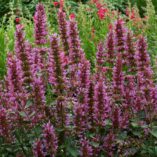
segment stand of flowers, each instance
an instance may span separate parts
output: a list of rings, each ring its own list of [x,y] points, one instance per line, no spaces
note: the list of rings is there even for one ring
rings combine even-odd
[[[33,44],[27,41],[25,37],[24,26],[20,23],[16,25],[15,40],[15,48],[14,52],[9,52],[7,56],[7,73],[4,80],[1,81],[0,88],[0,134],[1,152],[7,156],[28,157],[32,156],[39,157],[86,157],[127,156],[138,156],[145,153],[143,148],[148,140],[156,149],[155,145],[157,134],[156,118],[157,114],[157,88],[154,82],[154,75],[151,67],[150,58],[147,49],[147,41],[145,37],[141,36],[135,38],[133,33],[125,27],[124,21],[119,17],[112,26],[104,42],[104,38],[98,45],[94,70],[91,68],[90,63],[86,58],[84,51],[81,47],[77,22],[74,16],[68,19],[62,7],[58,10],[58,20],[59,34],[49,34],[47,26],[45,9],[43,5],[39,3],[36,8],[36,12],[34,18],[34,34],[35,40]]]

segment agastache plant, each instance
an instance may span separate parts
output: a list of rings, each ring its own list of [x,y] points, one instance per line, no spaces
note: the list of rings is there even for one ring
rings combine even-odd
[[[63,141],[64,143],[65,133],[65,129],[67,125],[68,121],[68,116],[66,112],[67,108],[66,95],[65,89],[66,91],[66,74],[65,72],[63,58],[64,60],[64,54],[60,51],[59,44],[59,40],[57,34],[53,34],[50,38],[50,42],[51,48],[49,54],[49,66],[48,70],[49,74],[49,82],[53,85],[54,89],[54,93],[56,96],[55,111],[57,116],[56,119],[56,126],[58,126],[58,128],[62,129],[59,136],[59,143],[60,145]]]
[[[91,146],[90,145],[89,141],[86,139],[81,139],[80,143],[81,145],[80,156],[83,157],[92,157],[93,153],[92,151],[93,151]]]
[[[119,53],[123,53],[125,50],[125,35],[126,31],[124,25],[124,21],[123,20],[119,18],[115,23],[114,26],[115,36],[114,41],[115,39],[116,52]]]
[[[4,107],[0,107],[0,136],[5,137],[3,138],[7,141],[5,142],[9,142],[11,139],[12,141],[11,136],[11,126],[10,122],[8,118],[9,114],[8,114],[6,109]]]
[[[42,141],[41,140],[37,140],[34,144],[33,153],[34,157],[40,157],[38,156],[42,157],[45,157],[44,146]]]
[[[69,51],[69,55],[70,63],[73,64],[78,64],[81,60],[83,55],[81,47],[81,43],[80,41],[79,34],[76,21],[73,19],[69,21],[68,22],[68,35]]]
[[[115,57],[115,50],[114,35],[114,31],[111,29],[108,34],[108,35],[106,39],[106,46],[105,61],[107,62],[113,66],[114,61]]]
[[[44,157],[48,156],[53,157],[55,157],[57,153],[58,146],[58,142],[57,137],[55,133],[54,127],[52,126],[50,122],[46,123],[48,124],[43,125],[42,138],[37,140],[34,144],[33,152],[35,157],[40,157],[38,156]]]
[[[43,140],[45,144],[47,155],[49,154],[51,157],[55,157],[57,152],[58,145],[58,141],[56,136],[54,128],[49,121],[48,123],[43,126]]]
[[[137,73],[137,77],[138,89],[141,96],[142,98],[144,95],[144,98],[143,98],[145,101],[143,108],[144,108],[147,115],[148,116],[149,116],[149,120],[152,119],[152,115],[149,115],[153,110],[153,108],[156,108],[156,104],[152,104],[152,102],[156,102],[154,100],[155,89],[156,90],[153,80],[153,72],[151,68],[150,62],[150,58],[148,53],[147,50],[147,44],[146,40],[142,35],[137,42],[137,49],[136,56],[137,68],[138,72]]]
[[[135,74],[136,70],[137,70],[137,66],[135,60],[135,53],[136,49],[135,51],[135,46],[133,34],[132,32],[128,31],[126,35],[125,44],[125,50],[126,62],[125,60],[128,69],[127,71],[131,74]]]
[[[14,54],[9,53],[7,57],[7,67],[8,71],[7,69],[6,81],[6,85],[8,92],[13,93],[15,93],[21,91],[22,85],[22,73],[20,67],[21,69],[20,63],[16,56],[12,55]]]
[[[101,80],[100,80],[96,83],[94,91],[94,102],[95,100],[94,107],[94,115],[95,123],[98,127],[102,127],[105,126],[105,122],[106,120],[109,116],[111,109],[111,105],[110,98],[108,96],[104,82]]]
[[[119,53],[117,56],[116,64],[115,65],[113,69],[113,96],[116,101],[121,101],[123,99],[124,91],[124,75],[122,69],[123,66],[122,61],[122,54]]]
[[[23,31],[24,27],[20,24],[16,26],[16,31],[15,35],[16,35],[15,45],[15,49],[16,55],[19,60],[23,75],[23,85],[25,86],[29,85],[32,81],[32,73],[31,69],[32,71],[31,56],[31,45],[27,42],[25,40],[25,36]]]
[[[62,44],[64,52],[68,55],[69,53],[69,48],[68,39],[67,28],[68,30],[67,25],[66,15],[65,12],[61,9],[59,9],[58,14],[58,21],[60,34],[62,42]]]
[[[44,84],[42,79],[41,78],[41,77],[34,76],[33,82],[32,85],[32,89],[33,105],[33,109],[36,113],[33,118],[32,122],[35,123],[36,123],[40,120],[41,122],[44,117],[45,119],[45,107],[46,103],[45,90]]]
[[[101,38],[98,42],[95,58],[95,67],[91,66],[90,62],[87,58],[82,48],[76,19],[72,13],[68,22],[66,19],[66,13],[63,9],[63,1],[60,1],[60,8],[58,12],[58,26],[59,34],[49,34],[46,19],[46,15],[43,4],[39,3],[36,8],[36,12],[34,18],[34,27],[35,41],[31,43],[25,39],[24,27],[21,23],[16,25],[15,40],[15,53],[9,52],[7,56],[6,65],[7,72],[5,77],[0,83],[0,153],[3,156],[13,156],[56,157],[65,157],[78,156],[82,157],[119,156],[140,156],[147,142],[152,143],[154,148],[156,140],[156,135],[155,131],[157,104],[157,86],[155,83],[155,76],[151,66],[151,60],[147,51],[147,41],[145,37],[141,36],[134,38],[134,34],[125,27],[123,20],[119,17],[109,31],[105,41]]]
[[[64,93],[65,85],[65,73],[63,67],[64,69],[63,60],[64,54],[62,53],[61,52],[59,48],[59,37],[58,39],[57,34],[53,34],[50,38],[51,50],[50,48],[49,57],[49,63],[48,67],[50,68],[48,68],[49,74],[49,81],[55,88],[55,93],[59,95],[62,95]]]
[[[76,129],[77,134],[82,133],[80,132],[88,127],[88,115],[85,113],[88,113],[88,108],[89,106],[87,105],[89,100],[88,95],[90,83],[89,78],[90,80],[90,64],[88,60],[82,60],[80,64],[78,66],[78,72],[77,77],[78,87],[76,88],[77,92],[77,103],[74,103],[74,122]]]
[[[137,43],[137,47],[136,58],[138,73],[138,81],[139,87],[143,89],[143,88],[147,88],[147,84],[148,85],[152,86],[153,84],[153,72],[150,65],[150,58],[148,53],[147,52],[147,43],[145,38],[144,37],[140,37]]]
[[[104,78],[103,74],[104,76],[104,72],[103,72],[105,68],[104,65],[104,61],[105,63],[104,58],[104,53],[105,49],[104,51],[104,46],[102,42],[101,41],[98,45],[97,49],[96,58],[96,78],[97,80],[102,79],[103,76]]]
[[[77,80],[78,66],[81,61],[85,59],[85,54],[83,53],[83,49],[81,47],[81,42],[79,37],[79,33],[77,23],[75,20],[76,19],[70,19],[70,21],[68,21],[68,36],[69,52],[69,65],[70,63],[69,67],[70,83],[69,85],[72,92],[76,92],[76,87],[78,83],[76,80]],[[70,95],[72,95],[71,91],[70,93],[69,91]]]
[[[89,127],[92,131],[92,127],[94,127],[94,102],[95,104],[94,97],[94,82],[92,78],[90,78],[91,80],[89,85],[88,96],[88,104],[87,102],[88,106],[88,115]]]
[[[46,14],[45,12],[44,5],[40,3],[36,6],[36,11],[34,17],[34,24],[35,28],[34,26],[35,32],[34,30],[35,34],[35,41],[37,45],[42,45],[47,43],[47,39],[46,37],[48,33],[47,30]]]

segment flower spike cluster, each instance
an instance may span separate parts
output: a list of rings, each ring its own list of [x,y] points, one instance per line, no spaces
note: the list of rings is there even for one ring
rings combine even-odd
[[[124,27],[124,21],[118,18],[106,37],[105,43],[100,42],[97,46],[97,51],[95,61],[95,67],[91,66],[90,62],[87,58],[82,48],[75,14],[70,14],[69,21],[66,20],[66,14],[63,7],[63,0],[60,0],[60,8],[53,8],[58,10],[58,25],[60,34],[53,33],[47,41],[48,33],[44,5],[40,3],[37,5],[34,20],[34,28],[35,40],[31,45],[26,39],[23,25],[16,23],[15,42],[15,53],[8,53],[7,57],[6,66],[7,71],[4,79],[0,81],[0,152],[8,153],[1,156],[7,156],[11,154],[13,156],[58,157],[63,157],[78,156],[82,157],[119,156],[134,156],[141,153],[141,146],[147,142],[153,143],[157,141],[154,136],[157,113],[157,85],[155,84],[154,75],[151,65],[151,61],[147,49],[147,40],[142,36],[135,38],[133,33]],[[16,150],[11,150],[16,146]],[[59,1],[53,4],[59,4]]]

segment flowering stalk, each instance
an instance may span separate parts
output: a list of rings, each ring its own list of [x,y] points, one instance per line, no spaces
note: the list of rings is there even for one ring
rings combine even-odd
[[[150,122],[151,121],[154,109],[154,104],[152,103],[154,99],[153,92],[154,94],[155,86],[153,80],[153,72],[151,68],[150,62],[150,58],[148,53],[147,50],[147,43],[145,38],[141,36],[137,42],[136,63],[137,61],[137,76],[138,86],[139,94],[142,98],[144,95],[145,101],[144,109],[147,117],[148,118]],[[150,114],[151,112],[152,114]]]
[[[115,48],[114,38],[114,34],[112,28],[108,34],[106,41],[106,46],[105,61],[107,62],[113,66],[113,65],[115,58],[115,51],[114,46]]]
[[[11,127],[9,119],[8,115],[9,116],[7,112],[8,112],[4,107],[0,107],[0,136],[5,137],[5,139],[8,143],[11,139]]]
[[[33,107],[32,112],[36,112],[36,113],[33,117],[32,123],[34,123],[34,124],[40,121],[45,118],[45,107],[46,101],[45,94],[45,90],[44,86],[43,81],[41,78],[41,77],[34,76],[33,82],[32,85],[32,92],[33,96],[32,94],[33,100]]]
[[[33,69],[33,73],[36,74],[41,73],[44,68],[43,58],[42,57],[41,53],[41,49],[37,48],[33,48],[32,53],[32,59]]]
[[[137,69],[136,70],[137,66],[135,60],[135,46],[133,40],[134,39],[132,33],[129,31],[128,30],[126,37],[125,48],[126,54],[125,52],[126,59],[127,71],[132,74],[133,74],[135,73]]]
[[[68,36],[67,31],[67,27],[66,14],[63,12],[64,11],[60,9],[58,12],[58,21],[60,34],[62,42],[63,49],[66,54],[68,55],[69,53]]]
[[[104,64],[104,46],[102,42],[98,44],[96,56],[96,69],[97,67],[96,72],[96,79],[98,80],[104,77],[103,74],[103,70],[104,66],[103,68]]]
[[[8,92],[11,93],[15,93],[21,91],[22,87],[22,76],[21,72],[22,73],[20,68],[19,61],[16,57],[17,56],[13,56],[10,52],[7,57],[7,68],[6,83],[6,87]]]
[[[125,109],[131,112],[136,108],[135,103],[136,95],[137,91],[136,90],[135,77],[131,75],[127,75],[125,81],[126,81],[126,85],[124,87],[124,99]]]
[[[78,65],[81,61],[82,60],[86,59],[85,58],[83,51],[81,48],[81,43],[79,38],[79,34],[76,21],[74,20],[76,19],[71,19],[68,23],[68,36],[69,52],[69,64],[70,62],[69,68],[69,72],[70,82],[69,87],[71,88],[69,88],[71,92],[68,94],[71,95],[72,93],[76,93],[77,81]]]
[[[78,102],[74,104],[74,123],[76,128],[76,132],[79,134],[83,131],[88,128],[88,118],[86,114],[84,114],[88,112],[88,104],[87,106],[88,101],[89,83],[90,83],[89,78],[90,80],[90,65],[89,61],[85,60],[78,65],[78,73],[77,80],[78,84],[77,91],[77,100]]]
[[[113,96],[115,101],[121,102],[123,98],[124,94],[124,78],[122,70],[122,55],[120,54],[118,54],[116,63],[113,69],[113,94],[114,94]]]
[[[99,43],[97,48],[98,50],[96,54],[97,67],[98,66],[103,66],[104,62],[104,47],[103,43]]]
[[[33,75],[31,69],[32,71],[31,58],[31,48],[30,44],[25,41],[24,33],[23,30],[23,26],[21,25],[17,25],[16,28],[16,32],[15,36],[16,34],[15,49],[16,55],[20,62],[21,69],[23,74],[23,85],[25,86],[30,85],[32,81],[32,77]]]
[[[92,147],[90,145],[88,140],[86,139],[81,139],[80,142],[81,145],[80,154],[81,157],[92,157],[93,155],[92,151]]]
[[[87,117],[86,112],[87,110],[85,108],[85,104],[82,104],[78,102],[74,104],[74,110],[73,108],[74,112],[74,122],[76,135],[81,137],[86,129],[87,127]]]
[[[34,144],[33,153],[35,157],[47,157],[45,156],[55,157],[57,153],[58,145],[58,140],[56,136],[54,128],[49,121],[47,124],[43,125],[42,138],[41,140],[38,139]]]
[[[48,123],[43,126],[43,139],[45,144],[47,156],[48,155],[52,156],[50,157],[55,157],[57,152],[58,145],[58,141],[56,136],[54,128],[49,121]]]
[[[104,146],[105,150],[109,157],[112,157],[113,155],[114,149],[115,135],[113,132],[109,132],[111,133],[108,133],[106,137],[104,139]]]
[[[87,101],[88,97],[88,93],[90,81],[89,82],[90,76],[90,62],[87,60],[81,60],[83,61],[79,64],[78,65],[78,69],[77,78],[78,86],[77,90],[78,94],[78,99],[80,103],[84,103],[86,104],[88,100]]]
[[[100,81],[96,83],[94,91],[94,98],[95,102],[94,107],[94,114],[95,124],[100,127],[106,126],[105,125],[105,121],[109,116],[110,110],[111,112],[111,107],[110,100],[107,94],[106,89],[106,88],[103,81],[102,80],[98,80]]]
[[[88,104],[87,102],[88,106],[88,117],[89,127],[91,130],[94,126],[94,81],[93,83],[92,78],[89,85],[88,98]]]
[[[136,61],[137,65],[138,73],[138,84],[140,88],[144,88],[147,89],[151,87],[149,86],[153,86],[153,72],[150,65],[150,58],[148,53],[147,52],[147,43],[145,38],[144,37],[140,37],[137,43]]]
[[[34,144],[33,152],[34,156],[35,157],[45,157],[45,153],[43,149],[44,149],[43,146],[42,141],[41,140],[37,140]]]
[[[121,130],[119,129],[126,129],[128,127],[129,119],[128,114],[124,112],[123,114],[122,111],[120,108],[120,107],[115,106],[113,109],[112,117],[112,121],[113,127],[115,133],[119,133],[117,132]]]
[[[65,91],[66,87],[66,79],[64,69],[63,58],[63,54],[60,52],[59,47],[59,42],[57,36],[57,34],[53,34],[50,39],[51,49],[50,48],[49,61],[49,70],[48,68],[49,74],[49,82],[53,85],[55,90],[54,92],[56,95],[57,96],[56,100],[56,111],[57,115],[56,119],[57,123],[56,124],[58,128],[62,129],[59,136],[59,144],[63,144],[64,143],[65,133],[65,128],[68,122],[68,116],[66,112],[67,108],[66,103],[66,95]],[[65,149],[64,152],[65,154]]]
[[[66,85],[65,87],[66,81],[66,79],[64,69],[63,58],[63,54],[60,52],[59,47],[59,42],[57,36],[57,34],[55,34],[51,36],[50,40],[51,48],[49,56],[49,70],[48,68],[49,74],[49,82],[54,86],[55,90],[56,91],[54,91],[57,96],[60,97],[60,96],[63,97],[65,96],[65,91]],[[61,109],[63,109],[63,105],[59,110],[58,111]],[[61,110],[61,114],[63,113]]]
[[[114,28],[115,26],[114,30],[115,28],[115,39],[116,49],[117,53],[124,53],[125,49],[125,35],[126,31],[124,27],[124,21],[122,19],[118,19],[115,23]]]
[[[65,73],[63,69],[64,68],[63,61],[63,55],[60,51],[59,48],[59,42],[57,36],[57,34],[53,34],[55,35],[52,35],[50,39],[51,49],[49,55],[49,63],[48,68],[49,66],[48,70],[49,74],[49,82],[54,85],[55,89],[55,93],[59,95],[63,95],[65,87]]]
[[[35,37],[35,41],[37,45],[39,45],[46,44],[47,42],[47,41],[46,37],[48,33],[47,30],[46,17],[45,8],[44,10],[44,5],[40,3],[36,6],[36,11],[34,17],[34,21]]]
[[[83,52],[81,48],[81,42],[80,44],[79,34],[76,21],[73,19],[69,21],[68,24],[68,35],[69,51],[69,57],[71,64],[75,64],[79,63],[84,56]]]

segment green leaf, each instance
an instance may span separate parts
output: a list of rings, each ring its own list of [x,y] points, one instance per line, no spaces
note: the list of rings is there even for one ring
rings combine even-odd
[[[19,111],[20,116],[22,117],[26,117],[27,116],[25,112],[21,111],[20,113]]]
[[[99,143],[95,142],[91,142],[91,145],[95,147],[96,149],[99,145]]]
[[[142,134],[140,130],[133,130],[133,135],[140,137],[142,136]]]
[[[135,120],[134,122],[131,122],[132,127],[136,128],[140,126],[138,124]]]
[[[26,104],[25,109],[29,108],[32,104],[32,101],[30,100],[28,100]]]
[[[77,150],[73,148],[74,149],[70,149],[68,150],[71,157],[77,157],[79,154]]]
[[[150,132],[153,136],[157,138],[157,126],[153,126],[151,131]]]

